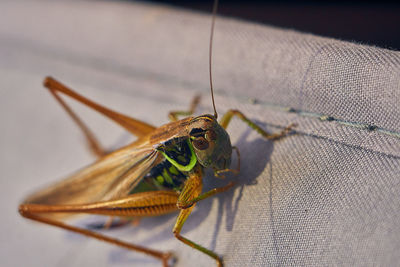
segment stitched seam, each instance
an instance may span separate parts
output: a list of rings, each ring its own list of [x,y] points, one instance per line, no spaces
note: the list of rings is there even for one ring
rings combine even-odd
[[[363,146],[354,145],[342,142],[331,138],[313,134],[305,133],[300,131],[296,131],[296,133],[306,136],[309,136],[313,138],[316,138],[325,140],[331,143],[334,143],[344,145],[344,146],[352,148],[369,152],[375,154],[384,156],[395,159],[400,160],[400,156],[389,154],[379,151],[374,150],[367,148],[361,147]]]
[[[371,124],[363,123],[352,121],[343,120],[332,116],[304,111],[294,109],[289,107],[288,112],[295,113],[301,116],[308,117],[318,118],[321,121],[325,122],[329,122],[334,121],[340,124],[351,127],[366,130],[371,132],[374,131],[387,135],[395,137],[400,139],[400,133],[398,132],[393,131]]]
[[[383,128],[376,125],[360,122],[341,119],[336,117],[325,114],[306,111],[289,107],[285,107],[278,105],[262,101],[252,98],[247,98],[234,95],[229,95],[236,99],[241,103],[249,103],[253,105],[258,105],[267,108],[289,113],[293,113],[305,117],[315,118],[323,122],[330,122],[334,121],[345,126],[370,131],[370,132],[375,131],[382,134],[398,138],[400,139],[400,132],[395,131]],[[216,93],[218,95],[223,95],[225,98],[228,95]]]
[[[385,156],[390,158],[399,159],[400,161],[400,156],[387,153],[381,151],[375,150],[368,148],[366,148],[362,146],[350,144],[330,137],[305,132],[297,129],[292,129],[292,133],[296,135],[308,136],[314,138],[325,140],[331,143],[334,143],[343,145],[347,147],[354,148],[360,150],[366,151],[375,154]],[[287,125],[280,125],[272,123],[266,122],[265,121],[264,125],[280,129],[284,129]]]

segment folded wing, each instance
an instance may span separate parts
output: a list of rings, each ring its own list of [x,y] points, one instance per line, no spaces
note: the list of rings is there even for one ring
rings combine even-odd
[[[28,197],[23,203],[30,203],[50,205],[79,204],[84,204],[113,199],[125,196],[141,181],[143,177],[153,166],[159,162],[162,156],[147,142],[138,146],[134,144],[129,145],[109,154],[93,164],[81,170],[64,180],[56,183]]]

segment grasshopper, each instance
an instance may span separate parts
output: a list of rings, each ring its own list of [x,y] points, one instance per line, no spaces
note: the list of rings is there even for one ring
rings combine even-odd
[[[19,207],[20,214],[25,218],[61,228],[135,251],[141,252],[160,260],[164,266],[168,266],[173,256],[171,252],[164,252],[125,242],[92,230],[65,223],[70,215],[78,213],[104,215],[112,217],[136,218],[160,215],[180,211],[172,231],[175,237],[185,244],[206,254],[216,260],[218,267],[223,265],[223,259],[212,251],[182,236],[181,229],[197,202],[230,189],[234,183],[202,193],[203,170],[211,167],[216,177],[222,177],[224,172],[238,173],[240,168],[240,159],[239,150],[232,145],[226,129],[232,119],[235,115],[265,138],[274,140],[284,136],[291,130],[292,124],[279,133],[269,133],[250,120],[241,111],[230,109],[218,123],[214,99],[211,71],[212,41],[218,0],[215,0],[211,27],[209,59],[210,83],[214,114],[192,116],[199,102],[198,96],[194,99],[188,111],[176,111],[168,113],[171,122],[157,128],[147,123],[122,114],[107,108],[84,97],[51,77],[45,78],[44,85],[83,132],[92,152],[99,157],[96,162],[62,181],[56,183],[27,197]],[[92,132],[62,98],[62,94],[71,98],[93,109],[112,120],[137,137],[137,141],[110,153],[106,153]],[[238,168],[230,169],[232,150],[236,150],[238,157]],[[177,116],[190,116],[179,120]]]

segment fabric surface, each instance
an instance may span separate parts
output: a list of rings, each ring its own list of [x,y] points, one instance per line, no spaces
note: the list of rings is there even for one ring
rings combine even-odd
[[[278,131],[292,122],[297,123],[296,134],[275,142],[265,141],[236,118],[228,128],[232,143],[240,148],[242,169],[239,175],[220,180],[208,175],[205,179],[205,190],[226,184],[228,179],[237,181],[237,185],[230,191],[199,203],[183,228],[183,235],[222,255],[227,266],[322,266],[396,266],[400,260],[400,53],[237,20],[217,17],[212,64],[217,108],[220,116],[230,108],[238,109],[269,131]],[[186,108],[194,95],[202,93],[202,101],[198,114],[212,112],[208,84],[208,42],[211,22],[210,15],[139,3],[94,1],[2,1],[0,5],[0,102],[2,128],[0,141],[1,153],[1,250],[2,266],[160,266],[159,262],[151,258],[23,219],[17,214],[17,206],[27,194],[78,170],[94,160],[84,146],[81,133],[41,85],[45,75],[51,75],[81,93],[105,105],[155,125],[167,123],[167,111]],[[174,251],[179,259],[175,266],[212,266],[213,262],[209,257],[182,244],[173,237],[172,228],[177,214],[144,219],[138,227],[130,227],[104,232],[122,239],[153,248]],[[128,134],[97,114],[78,105],[73,105],[108,147],[116,147],[131,140]]]

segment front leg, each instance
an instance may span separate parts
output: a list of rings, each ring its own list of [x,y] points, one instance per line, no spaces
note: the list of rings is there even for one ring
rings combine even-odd
[[[187,209],[191,207],[196,203],[202,200],[212,196],[218,193],[224,192],[228,190],[235,185],[234,184],[233,182],[229,182],[227,185],[219,188],[214,188],[196,197],[189,200],[183,201],[178,201],[177,206],[180,209]]]
[[[197,201],[192,203],[189,208],[181,209],[180,213],[178,217],[175,225],[173,229],[173,232],[176,238],[185,244],[208,255],[213,258],[217,261],[217,266],[222,267],[223,263],[222,259],[214,252],[184,237],[180,233],[182,228],[185,222],[195,206]],[[177,206],[182,207],[196,199],[201,195],[202,187],[202,171],[200,167],[197,167],[190,175],[189,179],[186,182],[177,202]]]

